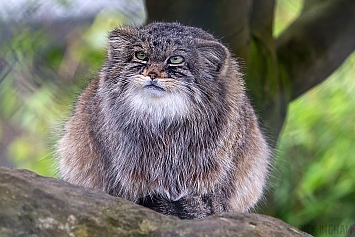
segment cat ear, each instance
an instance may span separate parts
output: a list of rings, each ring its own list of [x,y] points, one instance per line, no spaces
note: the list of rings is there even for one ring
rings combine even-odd
[[[198,39],[197,44],[198,51],[200,56],[203,60],[204,63],[206,67],[213,70],[214,71],[219,73],[223,68],[227,61],[230,56],[229,50],[223,45],[221,43],[214,41],[204,40]]]
[[[130,27],[124,27],[122,28],[118,28],[110,32],[109,36],[108,47],[108,59],[111,61],[114,57],[117,52],[121,52],[138,37],[138,30],[134,28]]]

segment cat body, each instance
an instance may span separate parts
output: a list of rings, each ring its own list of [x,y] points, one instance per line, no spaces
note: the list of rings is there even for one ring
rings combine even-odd
[[[103,190],[111,195],[121,197],[143,205],[167,215],[173,215],[183,218],[199,218],[217,213],[232,211],[246,212],[255,206],[264,189],[270,160],[268,147],[260,131],[255,114],[246,95],[243,80],[237,63],[226,47],[211,35],[198,28],[184,26],[177,23],[153,23],[141,28],[124,27],[112,31],[109,37],[108,53],[107,60],[96,78],[94,78],[78,99],[74,113],[65,125],[64,134],[58,144],[60,172],[64,180],[79,185]]]

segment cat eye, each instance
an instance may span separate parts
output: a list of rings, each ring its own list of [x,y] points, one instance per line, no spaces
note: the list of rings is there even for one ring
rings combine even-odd
[[[173,56],[168,59],[168,63],[173,64],[182,64],[180,63],[184,62],[184,57],[183,57],[179,55],[174,55],[176,56]]]
[[[139,51],[135,53],[135,57],[140,60],[148,61],[148,59],[147,54],[141,51]]]

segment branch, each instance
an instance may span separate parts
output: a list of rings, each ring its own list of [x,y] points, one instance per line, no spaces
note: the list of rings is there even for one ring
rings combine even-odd
[[[324,80],[336,69],[340,66],[343,62],[355,49],[355,0],[329,0],[323,1],[313,0],[305,6],[305,9],[301,16],[287,29],[283,32],[277,40],[277,54],[280,62],[290,81],[292,90],[291,100],[296,98]]]
[[[277,219],[263,215],[239,213],[227,213],[223,215],[193,220],[183,220],[173,217],[165,216],[146,208],[122,199],[110,196],[100,191],[76,186],[63,181],[39,176],[29,171],[4,168],[0,167],[0,236],[132,236],[243,236],[310,236]]]

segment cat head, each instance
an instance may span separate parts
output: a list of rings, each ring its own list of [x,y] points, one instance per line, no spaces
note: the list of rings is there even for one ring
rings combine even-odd
[[[108,53],[105,70],[103,72],[104,81],[103,85],[112,93],[116,93],[115,98],[133,110],[163,116],[182,116],[189,113],[193,110],[203,108],[208,110],[209,107],[221,102],[225,96],[225,89],[228,85],[227,73],[228,63],[231,57],[228,49],[211,35],[198,28],[184,26],[177,23],[153,23],[141,28],[125,27],[116,29],[111,32],[109,38]]]

